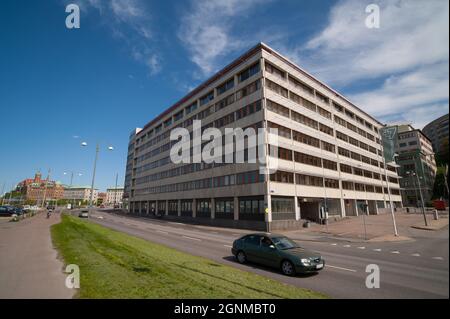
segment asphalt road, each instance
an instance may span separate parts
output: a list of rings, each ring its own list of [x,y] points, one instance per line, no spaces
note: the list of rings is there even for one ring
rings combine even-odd
[[[177,249],[191,254],[208,258],[217,262],[269,277],[288,284],[321,292],[335,298],[449,298],[449,239],[448,228],[438,232],[430,232],[426,236],[418,237],[414,242],[366,243],[351,243],[330,240],[324,241],[304,241],[299,243],[304,247],[320,252],[326,261],[326,268],[317,274],[289,277],[282,275],[279,271],[251,264],[241,265],[236,262],[230,251],[233,240],[248,232],[242,230],[217,228],[185,224],[161,220],[137,218],[98,211],[91,215],[90,220],[110,228]],[[367,289],[366,284],[366,266],[370,264],[377,264],[380,270],[380,288]]]

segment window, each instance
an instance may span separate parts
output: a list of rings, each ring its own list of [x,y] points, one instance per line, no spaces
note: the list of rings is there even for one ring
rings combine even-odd
[[[239,213],[242,214],[264,214],[264,210],[265,206],[264,204],[264,200],[259,198],[239,198]],[[258,239],[259,241],[259,236]]]
[[[220,200],[222,199],[216,199],[215,204],[216,204],[215,211],[216,214],[233,214],[234,212],[234,200],[232,199]]]
[[[337,164],[336,162],[324,159],[322,159],[323,164],[323,168],[337,171]]]
[[[204,96],[200,98],[200,106],[204,105],[214,99],[214,92],[212,91],[210,92]]]
[[[323,185],[323,179],[320,177],[306,175],[300,174],[296,174],[296,183],[300,185],[311,186],[322,187]]]
[[[288,160],[292,160],[292,152],[291,150],[280,147],[278,147],[278,154],[277,154],[279,159]],[[275,154],[271,154],[273,149],[273,147],[269,147],[269,155],[273,156]]]
[[[289,172],[279,171],[279,170],[274,173],[270,175],[270,180],[274,182],[284,183],[288,183],[293,184],[294,182],[294,174]]]
[[[319,148],[320,146],[320,140],[316,138],[310,136],[296,131],[293,131],[293,138],[294,140],[311,146]]]
[[[314,89],[307,85],[301,81],[289,75],[289,82],[295,87],[310,95],[314,95]]]
[[[348,136],[345,134],[339,131],[336,131],[336,136],[337,138],[342,140],[346,142],[348,142]]]
[[[231,78],[223,84],[217,87],[217,95],[220,95],[232,88],[234,87],[234,78]]]
[[[271,64],[266,62],[265,63],[265,70],[269,73],[274,75],[284,80],[285,80],[285,72],[282,71]]]
[[[317,157],[303,153],[295,152],[295,161],[301,163],[314,166],[320,167],[322,166],[321,159]]]
[[[319,124],[319,130],[322,132],[331,136],[334,136],[334,133],[332,128],[320,123]]]
[[[352,182],[344,181],[342,183],[342,188],[346,190],[354,190],[354,184]]]
[[[232,94],[224,98],[215,104],[215,111],[218,111],[224,108],[233,103],[234,103],[235,99],[234,94]]]
[[[329,99],[320,93],[316,91],[316,97],[323,102],[327,104],[329,103]]]
[[[238,74],[238,78],[239,82],[240,82],[244,81],[254,75],[260,71],[260,66],[259,62],[255,63],[255,64],[244,70],[240,73]]]
[[[288,98],[288,90],[281,86],[267,79],[266,78],[265,84],[266,82],[266,87],[276,93],[283,96],[283,97]]]
[[[364,184],[356,183],[353,185],[355,186],[355,190],[358,191],[365,191],[365,186]]]
[[[318,130],[319,123],[318,122],[303,115],[294,111],[291,111],[291,115],[293,120],[299,123],[303,124],[307,126],[315,129]]]
[[[170,118],[165,121],[164,122],[164,127],[167,127],[171,125],[172,123],[172,118]]]
[[[339,181],[334,179],[325,178],[324,180],[325,184],[325,187],[329,188],[333,188],[338,189],[339,187]]]
[[[176,121],[180,120],[183,116],[183,110],[179,112],[174,115],[174,121]]]
[[[236,116],[236,120],[238,120],[261,110],[261,100],[259,100],[246,106],[240,109],[235,112]]]
[[[260,80],[258,80],[248,85],[240,90],[236,93],[236,100],[242,99],[242,98],[251,94],[255,92],[260,89]]]
[[[340,164],[340,166],[341,172],[345,173],[352,174],[352,167],[348,165],[344,164]]]
[[[186,114],[188,114],[196,110],[197,108],[197,101],[195,102],[189,106],[185,108]]]
[[[350,151],[347,150],[343,148],[339,147],[338,148],[338,154],[346,157],[350,158]]]
[[[326,118],[331,119],[331,113],[324,109],[318,106],[317,105],[317,110],[320,115]]]
[[[266,100],[267,109],[288,118],[290,117],[290,113],[289,109],[281,105],[270,100]]]
[[[273,128],[278,129],[278,136],[284,137],[290,139],[291,137],[291,131],[290,129],[274,123],[270,122],[268,122],[268,126],[269,128]],[[270,133],[270,130],[269,131]]]
[[[335,147],[334,145],[324,141],[321,141],[323,151],[324,150],[330,152],[335,153]]]
[[[340,125],[345,127],[346,125],[346,121],[341,118],[337,116],[334,116],[334,119],[336,123]]]
[[[294,203],[294,198],[290,197],[280,197],[274,196],[271,198],[271,202],[272,212],[277,213],[293,213],[295,212]]]
[[[214,122],[214,126],[217,128],[220,128],[234,122],[234,113],[231,113],[219,119]]]

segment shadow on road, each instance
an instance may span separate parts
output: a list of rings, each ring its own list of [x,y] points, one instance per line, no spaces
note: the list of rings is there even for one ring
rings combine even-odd
[[[263,270],[268,271],[279,274],[282,274],[280,270],[278,269],[250,262],[246,262],[243,266],[250,267],[248,268]],[[313,272],[311,273],[298,273],[294,276],[292,277],[299,278],[307,278],[312,277],[318,275],[319,272]],[[236,264],[242,265],[242,264],[239,263],[234,256],[226,256],[222,258],[227,261],[232,262]]]

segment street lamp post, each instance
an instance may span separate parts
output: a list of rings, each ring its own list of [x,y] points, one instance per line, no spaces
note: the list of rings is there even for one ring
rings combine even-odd
[[[94,163],[92,179],[91,185],[90,198],[89,203],[89,207],[92,208],[93,204],[94,185],[95,183],[96,168],[98,159],[98,156],[100,148],[99,144],[97,142],[96,146],[96,150]],[[82,142],[81,145],[84,146],[84,147],[88,145],[87,142]],[[112,151],[114,149],[111,145],[110,147],[109,145],[108,150]]]
[[[116,206],[117,194],[118,190],[117,192],[118,178],[118,173],[116,173],[115,183],[114,198],[114,205],[113,207],[115,210]]]

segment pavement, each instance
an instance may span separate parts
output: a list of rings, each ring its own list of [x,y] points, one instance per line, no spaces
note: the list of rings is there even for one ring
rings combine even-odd
[[[63,272],[63,263],[58,259],[57,252],[53,247],[50,234],[50,226],[60,221],[60,215],[55,213],[47,220],[45,213],[40,213],[33,217],[22,220],[18,222],[9,222],[2,220],[0,226],[0,299],[22,299],[37,298],[41,299],[56,298],[72,298],[74,291],[65,287],[65,282],[66,276]]]
[[[96,211],[91,216],[89,221],[148,240],[165,245],[193,255],[201,256],[224,264],[272,278],[281,282],[321,292],[335,298],[449,298],[449,237],[448,226],[433,232],[415,229],[408,226],[408,241],[362,241],[357,238],[353,242],[326,234],[302,233],[295,238],[303,247],[320,252],[326,261],[325,269],[317,274],[288,277],[283,275],[277,270],[251,264],[241,265],[236,262],[230,251],[233,240],[249,232],[248,230],[221,228],[187,224],[164,220],[133,217],[101,211]],[[367,265],[376,264],[380,270],[380,288],[366,288]]]
[[[335,240],[340,240],[352,242],[379,241],[409,241],[414,240],[414,237],[420,236],[425,230],[438,230],[448,226],[448,215],[434,221],[431,213],[427,214],[427,220],[430,227],[425,227],[424,222],[424,218],[422,214],[414,214],[403,212],[396,212],[395,216],[398,233],[398,236],[394,236],[394,229],[391,214],[370,215],[368,216],[348,217],[328,225],[311,224],[311,227],[293,231],[282,231],[281,233],[293,238],[304,239],[309,237],[322,238],[332,238]]]

